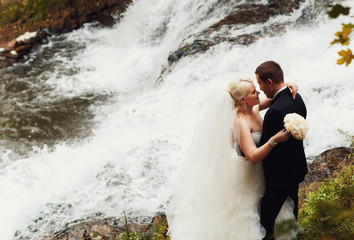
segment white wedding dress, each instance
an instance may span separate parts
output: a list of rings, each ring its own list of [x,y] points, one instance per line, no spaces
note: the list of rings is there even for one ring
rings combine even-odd
[[[237,150],[237,146],[232,146],[231,137],[232,126],[235,110],[230,96],[223,91],[220,95],[211,101],[198,128],[189,154],[181,171],[181,175],[166,212],[171,240],[261,240],[266,232],[260,224],[259,205],[265,186],[262,164],[253,165],[244,157],[240,156]],[[291,202],[285,202],[276,221],[293,218]],[[260,142],[261,132],[251,134],[256,144]],[[286,237],[282,239],[292,239]]]

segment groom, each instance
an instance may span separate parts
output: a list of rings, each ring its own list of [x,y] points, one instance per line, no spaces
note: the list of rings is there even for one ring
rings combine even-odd
[[[307,172],[307,164],[303,146],[303,142],[292,137],[286,142],[277,144],[270,153],[263,161],[263,166],[266,184],[266,188],[265,193],[261,201],[261,223],[266,230],[266,237],[263,239],[274,239],[274,222],[285,200],[289,197],[294,201],[294,214],[297,219],[298,211],[298,188],[299,184],[304,178]],[[267,142],[274,135],[279,131],[284,128],[284,118],[287,113],[296,113],[306,118],[306,107],[301,97],[298,93],[295,98],[292,98],[290,91],[284,83],[283,72],[279,64],[273,61],[267,61],[258,66],[255,72],[257,80],[261,90],[265,93],[268,98],[273,98],[272,103],[264,117],[262,138],[261,136],[260,146]]]

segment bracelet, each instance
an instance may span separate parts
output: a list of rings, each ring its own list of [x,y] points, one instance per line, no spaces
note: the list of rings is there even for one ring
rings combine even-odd
[[[277,145],[276,141],[275,143],[271,137],[268,141],[272,147],[275,147]]]

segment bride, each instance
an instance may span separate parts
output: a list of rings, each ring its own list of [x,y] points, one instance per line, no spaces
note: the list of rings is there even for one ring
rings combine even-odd
[[[213,93],[204,115],[193,139],[191,149],[182,168],[179,180],[166,212],[169,228],[169,233],[172,240],[261,240],[266,232],[260,224],[260,218],[258,210],[260,201],[264,191],[265,184],[262,166],[261,162],[277,143],[287,141],[290,135],[282,130],[275,135],[264,145],[258,146],[260,140],[263,121],[260,115],[259,111],[269,107],[271,98],[260,101],[259,94],[250,78],[240,78],[231,82],[227,88]],[[285,202],[275,222],[293,218],[291,200]],[[298,86],[290,84],[289,88],[296,94]]]

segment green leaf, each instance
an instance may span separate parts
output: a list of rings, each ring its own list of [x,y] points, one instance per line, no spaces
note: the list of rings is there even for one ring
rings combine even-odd
[[[341,24],[343,25],[343,29],[353,29],[354,28],[354,24],[348,23],[350,24]]]
[[[342,5],[338,4],[334,5],[328,5],[329,9],[330,8],[332,9],[326,13],[332,18],[337,18],[340,14],[347,15],[349,14],[350,8],[343,7]]]

